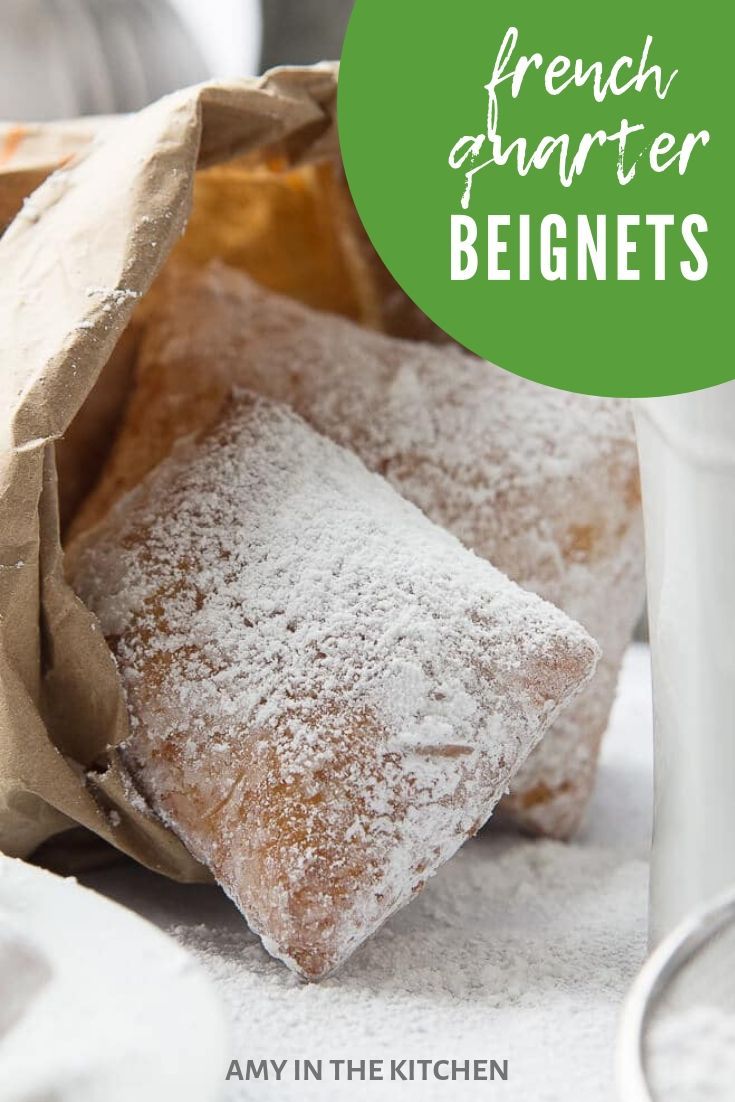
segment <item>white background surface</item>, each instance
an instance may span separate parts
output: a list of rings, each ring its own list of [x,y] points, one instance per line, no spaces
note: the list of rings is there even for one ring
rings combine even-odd
[[[182,33],[168,6],[143,2],[132,6],[124,0],[109,0],[89,6],[85,0],[51,4],[50,0],[0,0],[0,118],[14,120],[42,120],[73,117],[80,114],[109,114],[137,109],[175,88],[209,78],[223,78],[253,75],[258,72],[261,42],[260,3],[256,0],[170,0],[191,34]],[[190,40],[194,40],[199,48],[194,52]]]
[[[298,1058],[492,1058],[510,1061],[508,1082],[463,1084],[439,1083],[236,1083],[222,1084],[222,1102],[261,1099],[295,1100],[494,1099],[512,1102],[608,1102],[615,1098],[613,1059],[620,1004],[645,955],[648,866],[651,811],[651,711],[648,649],[639,644],[629,651],[586,829],[569,845],[486,832],[465,846],[412,905],[393,918],[335,977],[317,986],[301,986],[282,966],[268,957],[231,904],[214,888],[173,885],[132,866],[95,875],[93,885],[145,914],[195,952],[215,980],[229,1011],[232,1057],[241,1060]]]
[[[261,38],[261,13],[260,0],[171,0],[190,28],[210,68],[212,76],[221,79],[246,75],[254,75],[258,72]]]

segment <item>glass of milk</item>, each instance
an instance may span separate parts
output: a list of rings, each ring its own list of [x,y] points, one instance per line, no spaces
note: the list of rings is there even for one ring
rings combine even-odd
[[[735,381],[692,394],[641,400],[635,404],[643,493],[655,719],[655,801],[650,924],[651,942],[655,945],[688,911],[735,884]]]

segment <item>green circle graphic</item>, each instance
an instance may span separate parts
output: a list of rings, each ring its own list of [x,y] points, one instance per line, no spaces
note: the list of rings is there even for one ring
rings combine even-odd
[[[731,104],[733,5],[704,3],[687,10],[659,0],[592,5],[587,2],[491,4],[486,0],[456,0],[449,4],[412,0],[357,0],[345,43],[339,87],[340,138],[348,181],[361,218],[381,258],[404,290],[433,321],[467,348],[517,374],[570,391],[634,397],[678,393],[707,387],[734,378],[730,315],[734,210]]]

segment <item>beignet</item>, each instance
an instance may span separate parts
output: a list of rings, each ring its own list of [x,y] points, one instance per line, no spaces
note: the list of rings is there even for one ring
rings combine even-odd
[[[289,409],[261,397],[239,391],[208,413],[209,428],[177,444],[170,455],[69,548],[69,580],[99,620],[118,664],[131,717],[124,759],[141,793],[236,902],[268,950],[306,978],[318,979],[335,968],[398,907],[487,819],[513,774],[550,722],[593,672],[598,650],[586,632],[558,609],[523,591],[433,523],[346,450],[318,434]]]
[[[104,514],[112,500],[166,454],[177,437],[202,423],[234,382],[288,403],[317,430],[355,451],[370,469],[380,472],[407,499],[510,577],[560,607],[583,624],[602,647],[603,657],[591,685],[557,722],[517,777],[501,809],[524,829],[567,838],[579,825],[594,783],[599,746],[613,700],[620,663],[643,604],[643,552],[636,448],[628,402],[577,395],[541,386],[491,366],[453,346],[442,347],[388,338],[260,289],[244,274],[215,263],[205,270],[173,271],[155,294],[145,323],[137,384],[123,430],[100,483],[78,519],[77,530]]]

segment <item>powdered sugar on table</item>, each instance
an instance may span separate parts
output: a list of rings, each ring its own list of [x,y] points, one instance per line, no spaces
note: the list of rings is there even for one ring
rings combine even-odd
[[[363,1099],[471,1100],[492,1097],[508,1102],[614,1102],[613,1064],[620,1003],[646,952],[647,855],[650,833],[650,700],[648,651],[639,645],[629,652],[586,833],[570,845],[485,833],[470,843],[440,872],[420,898],[393,919],[352,960],[340,974],[318,986],[303,987],[267,956],[233,909],[215,889],[175,885],[133,868],[98,874],[94,884],[143,912],[194,950],[210,972],[230,1009],[232,1059],[272,1059],[401,1057],[509,1060],[508,1082],[345,1082],[297,1083],[291,1081],[223,1082],[222,1102]]]

